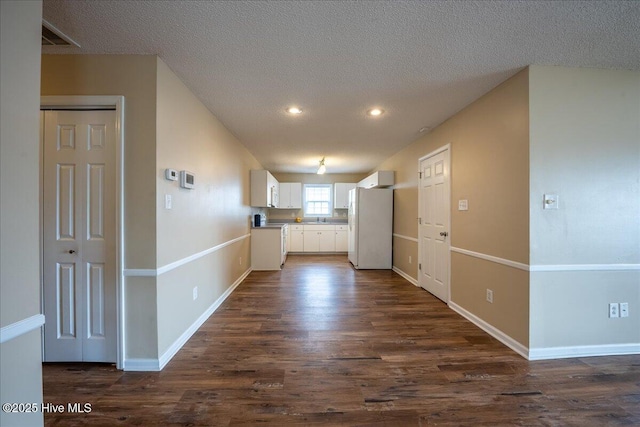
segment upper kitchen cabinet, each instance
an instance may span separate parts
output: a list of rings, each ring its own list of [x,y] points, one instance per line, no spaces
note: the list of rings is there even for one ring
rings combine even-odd
[[[258,207],[277,208],[279,203],[279,184],[275,177],[267,170],[251,170],[251,206]]]
[[[348,209],[349,199],[349,192],[351,189],[356,188],[356,183],[334,183],[334,209]]]
[[[363,188],[383,188],[388,187],[394,185],[394,171],[378,171],[359,182],[357,186]]]
[[[289,182],[287,183],[279,183],[279,201],[278,208],[283,209],[302,209],[302,183]]]

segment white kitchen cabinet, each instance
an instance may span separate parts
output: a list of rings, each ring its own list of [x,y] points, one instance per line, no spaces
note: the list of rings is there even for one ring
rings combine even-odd
[[[335,228],[336,229],[335,234],[335,252],[348,252],[348,225],[336,225]]]
[[[289,252],[304,252],[304,232],[303,225],[296,224],[298,225],[291,225],[289,229],[289,234],[288,238],[289,244]]]
[[[319,231],[319,252],[336,252],[335,245],[335,230],[328,230],[324,231]]]
[[[334,183],[334,209],[348,209],[349,199],[349,192],[351,189],[356,188],[357,183]]]
[[[358,183],[357,187],[368,188],[383,188],[388,187],[394,185],[394,171],[378,171],[369,176]]]
[[[257,271],[266,270],[280,270],[281,266],[284,262],[286,257],[286,236],[283,226],[267,226],[263,227],[251,228],[251,259],[252,269]]]
[[[303,243],[303,248],[304,252],[335,252],[335,225],[327,225],[322,224],[318,225],[304,225],[303,228],[304,232]]]
[[[265,207],[274,208],[278,207],[279,193],[279,184],[275,177],[267,170],[251,170],[251,207]]]
[[[279,201],[278,208],[283,209],[302,209],[302,183],[290,182],[285,183],[279,183]]]

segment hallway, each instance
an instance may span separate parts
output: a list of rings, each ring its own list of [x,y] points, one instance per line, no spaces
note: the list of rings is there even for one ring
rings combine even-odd
[[[134,425],[246,426],[335,425],[414,426],[423,425],[564,425],[587,426],[640,424],[640,355],[529,362],[455,313],[439,300],[390,271],[355,271],[344,256],[290,256],[282,272],[252,272],[161,372],[123,372],[102,364],[44,364],[44,403],[91,403],[90,414],[45,414],[45,425]]]

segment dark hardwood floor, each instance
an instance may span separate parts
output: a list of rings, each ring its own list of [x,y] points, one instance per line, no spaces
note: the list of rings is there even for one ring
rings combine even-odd
[[[282,272],[253,272],[197,332],[161,373],[120,372],[108,365],[84,364],[44,364],[44,401],[50,403],[89,402],[92,406],[90,414],[45,414],[45,425],[240,426],[342,425],[395,426],[441,425],[454,426],[495,426],[500,425],[565,426],[640,425],[640,356],[601,357],[529,362],[458,315],[441,302],[391,271],[355,271],[344,256],[290,256]]]

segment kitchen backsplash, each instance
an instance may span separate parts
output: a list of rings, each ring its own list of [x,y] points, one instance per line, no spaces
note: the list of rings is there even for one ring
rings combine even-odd
[[[295,217],[301,217],[303,222],[315,221],[317,217],[309,217],[305,218],[302,209],[297,210],[289,209],[267,209],[267,218],[268,222],[280,222],[284,223],[289,222],[295,222]],[[347,209],[339,209],[333,211],[333,216],[325,218],[327,222],[347,222]],[[321,222],[324,217],[320,217]]]

